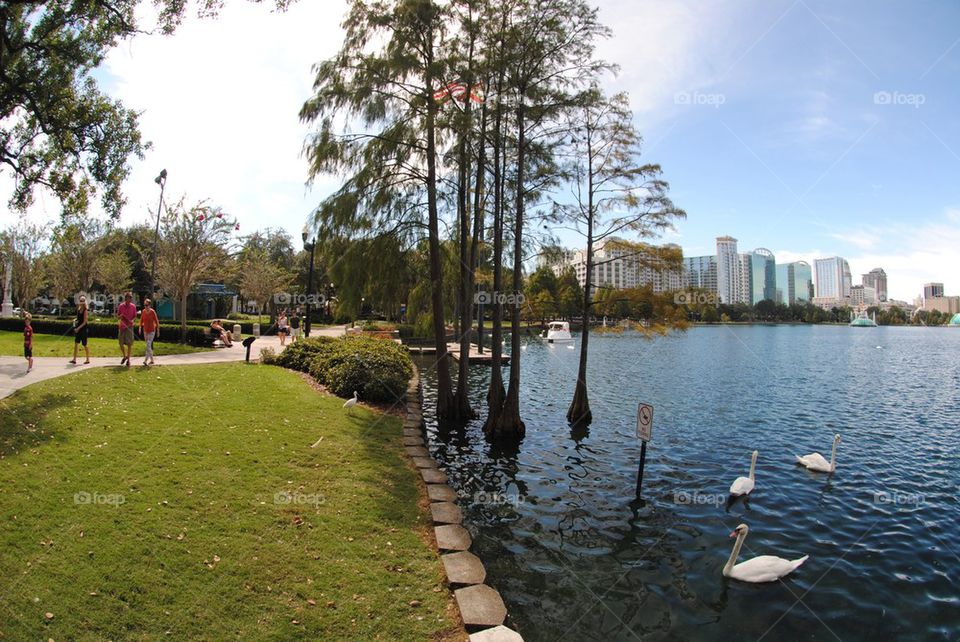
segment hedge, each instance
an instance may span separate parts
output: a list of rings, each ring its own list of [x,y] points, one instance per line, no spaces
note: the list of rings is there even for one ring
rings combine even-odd
[[[309,371],[311,375],[335,394],[342,397],[352,397],[355,390],[361,399],[367,401],[394,402],[403,398],[409,381],[413,373],[413,365],[407,349],[393,341],[361,336],[351,336],[338,339],[321,349],[311,362]]]
[[[272,363],[279,366],[303,372],[309,372],[310,365],[314,358],[324,350],[329,350],[338,339],[327,336],[301,339],[291,344],[273,359]]]
[[[296,341],[277,356],[268,355],[264,362],[309,373],[332,392],[340,397],[352,397],[355,390],[362,401],[393,402],[403,398],[409,380],[413,373],[413,365],[406,348],[392,341],[362,336],[351,336],[342,338],[320,337]]]
[[[33,329],[36,334],[51,334],[72,337],[73,319],[33,319],[31,323]],[[116,320],[100,321],[88,319],[88,336],[99,338],[118,339],[118,325]],[[195,346],[209,346],[210,341],[205,332],[209,325],[204,326],[188,325],[186,331],[186,343]],[[156,340],[160,342],[166,342],[175,343],[180,341],[180,324],[160,324],[160,335]],[[25,324],[22,319],[14,318],[2,318],[0,322],[0,330],[9,330],[21,333]]]

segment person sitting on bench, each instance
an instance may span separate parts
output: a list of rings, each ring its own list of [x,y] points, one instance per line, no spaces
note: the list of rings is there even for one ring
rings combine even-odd
[[[215,338],[219,338],[223,342],[226,347],[232,347],[232,333],[225,329],[220,320],[214,320],[211,324],[211,331]]]

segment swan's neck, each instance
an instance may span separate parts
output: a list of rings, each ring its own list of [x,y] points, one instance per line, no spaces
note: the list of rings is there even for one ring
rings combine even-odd
[[[723,570],[724,576],[729,576],[735,564],[740,552],[744,540],[746,535],[744,532],[739,532],[730,556]]]
[[[749,472],[749,479],[754,480],[755,466],[757,461],[756,457],[752,457],[751,464]]]
[[[835,469],[835,461],[837,445],[836,439],[833,444],[830,463],[830,467],[831,471]]]

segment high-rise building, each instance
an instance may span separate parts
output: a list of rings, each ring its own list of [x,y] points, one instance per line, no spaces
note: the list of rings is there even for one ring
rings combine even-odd
[[[759,248],[745,255],[748,260],[743,263],[745,269],[742,276],[748,296],[744,298],[746,303],[754,305],[765,299],[775,300],[777,287],[775,256],[769,249]]]
[[[646,257],[641,254],[631,245],[618,238],[612,237],[594,244],[594,249],[591,282],[594,287],[609,287],[617,289],[634,288],[649,284],[656,292],[681,289],[683,278],[682,270],[658,270],[650,264],[655,262],[654,257]],[[557,252],[552,253],[561,258],[560,262],[552,264],[552,269],[558,276],[568,267],[573,269],[581,286],[586,285],[587,275],[586,264],[587,252],[583,249],[567,253]],[[668,244],[665,248],[679,249],[679,246]]]
[[[924,293],[923,298],[926,299],[944,297],[944,283],[928,283],[924,285]]]
[[[851,279],[851,274],[848,262],[839,256],[814,260],[814,268],[816,283],[816,297],[822,304],[831,303],[843,304],[850,297],[852,284]]]
[[[808,302],[813,298],[812,291],[812,278],[810,265],[803,261],[776,265],[776,280],[777,302],[789,305]]]
[[[721,302],[726,304],[735,303],[742,299],[740,290],[741,286],[739,258],[737,250],[737,239],[729,236],[721,236],[716,239],[717,253],[717,293]]]
[[[874,288],[878,301],[883,302],[887,301],[887,276],[885,272],[882,268],[874,268],[869,273],[862,275],[862,285]]]
[[[738,264],[736,278],[737,289],[735,299],[731,302],[736,303],[745,303],[750,304],[751,300],[751,288],[752,284],[751,277],[751,253],[742,253],[738,255]]]
[[[814,296],[814,286],[811,266],[804,261],[799,261],[788,264],[793,267],[793,298],[789,303],[800,302],[811,302]]]
[[[683,287],[704,289],[717,294],[717,262],[715,256],[700,256],[698,257],[684,257]]]
[[[870,306],[875,305],[879,302],[877,296],[875,288],[865,285],[855,285],[851,287],[851,296],[850,303],[854,306]]]

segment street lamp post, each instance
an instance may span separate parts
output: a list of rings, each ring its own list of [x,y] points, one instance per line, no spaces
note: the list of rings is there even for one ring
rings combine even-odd
[[[153,252],[150,287],[148,296],[155,299],[155,278],[157,259],[157,251],[159,228],[160,217],[163,199],[163,195],[167,176],[167,170],[163,169],[155,181],[161,188],[160,199],[159,199],[155,231],[155,237],[153,247]]]
[[[311,329],[311,305],[312,287],[314,263],[314,255],[316,239],[312,242],[308,243],[309,236],[307,226],[303,226],[302,237],[304,249],[310,249],[310,262],[309,266],[306,303],[306,313],[304,323],[304,336],[309,338]]]

